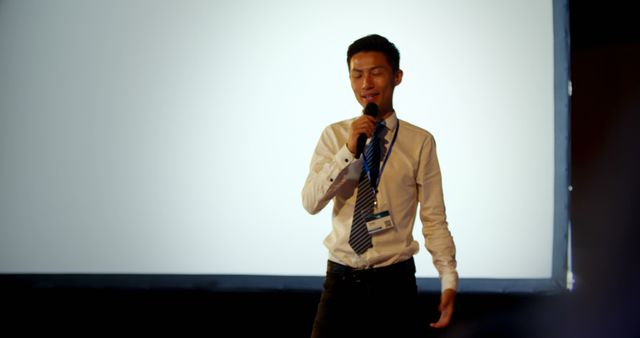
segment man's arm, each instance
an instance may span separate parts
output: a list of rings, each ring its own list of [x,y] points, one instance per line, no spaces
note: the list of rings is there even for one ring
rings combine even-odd
[[[302,192],[302,197],[303,207],[311,214],[315,214],[322,210],[334,196],[339,186],[344,182],[347,168],[355,159],[353,154],[351,154],[345,145],[332,155],[330,149],[324,149],[320,142],[311,160],[310,170],[304,185]]]
[[[420,216],[423,226],[423,232],[426,247],[432,256],[432,261],[438,272],[441,280],[441,300],[439,308],[441,315],[438,322],[430,324],[435,328],[442,328],[449,324],[453,312],[458,280],[455,244],[448,228],[443,195],[441,174],[436,152],[435,142],[432,137],[428,137],[423,144],[417,178],[418,184],[418,195],[420,206]]]
[[[358,135],[363,133],[369,137],[373,131],[375,124],[375,119],[370,116],[363,115],[352,121],[348,129],[335,124],[325,128],[316,147],[311,161],[309,173],[302,191],[302,199],[304,208],[311,214],[315,214],[324,208],[335,195],[338,188],[346,181],[349,167],[353,163],[361,162],[361,160],[356,160],[354,156]],[[359,174],[360,168],[356,168],[356,174]]]

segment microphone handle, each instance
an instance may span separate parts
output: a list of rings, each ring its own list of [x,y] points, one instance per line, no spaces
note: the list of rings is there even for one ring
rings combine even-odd
[[[357,143],[357,147],[356,151],[355,158],[358,159],[364,150],[364,149],[366,142],[367,137],[366,134],[361,134],[358,136]],[[378,107],[375,103],[371,102],[369,102],[365,107],[363,112],[366,116],[367,115],[371,116],[375,118],[378,114]]]
[[[366,143],[366,138],[367,140],[366,134],[363,133],[358,136],[356,152],[355,157],[358,160],[363,151]]]

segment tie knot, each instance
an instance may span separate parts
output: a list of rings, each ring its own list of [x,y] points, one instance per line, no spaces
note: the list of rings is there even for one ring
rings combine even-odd
[[[381,133],[385,130],[386,126],[384,122],[384,121],[378,123],[377,124],[374,130],[373,136],[379,137]]]

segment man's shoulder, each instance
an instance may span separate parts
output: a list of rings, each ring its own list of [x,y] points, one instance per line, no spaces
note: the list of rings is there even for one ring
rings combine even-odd
[[[433,135],[430,132],[423,128],[415,125],[411,123],[404,120],[399,120],[400,130],[403,133],[405,133],[412,138],[433,139]]]
[[[342,126],[340,127],[347,126],[347,127],[356,119],[355,117],[351,117],[346,119],[331,123],[329,126]]]
[[[335,132],[348,130],[349,129],[351,124],[355,119],[356,118],[350,118],[348,119],[343,120],[335,122],[334,122],[325,127],[325,132],[330,131]]]

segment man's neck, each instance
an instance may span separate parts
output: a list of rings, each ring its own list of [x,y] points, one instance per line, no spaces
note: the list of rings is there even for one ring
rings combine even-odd
[[[394,109],[392,109],[382,115],[378,118],[378,121],[383,121],[387,119],[389,117],[395,112]]]

